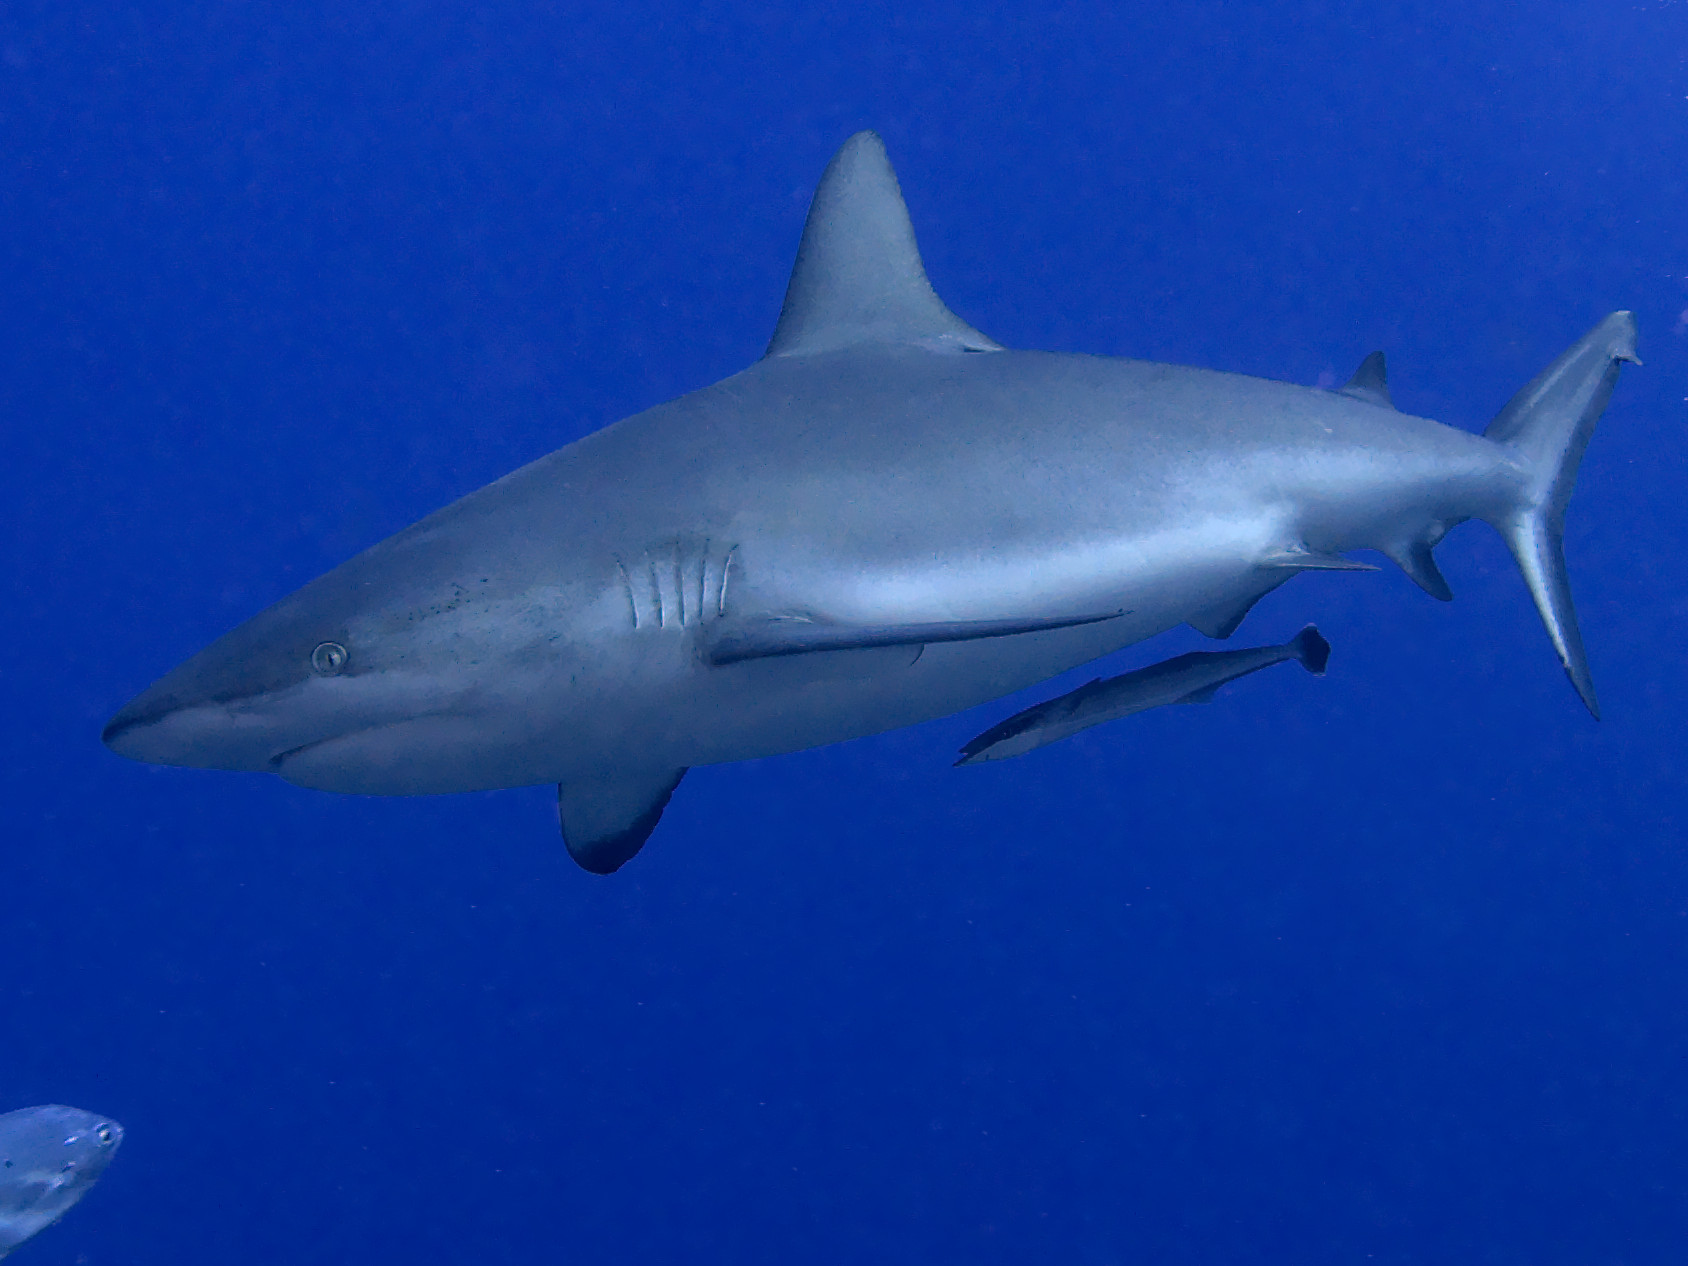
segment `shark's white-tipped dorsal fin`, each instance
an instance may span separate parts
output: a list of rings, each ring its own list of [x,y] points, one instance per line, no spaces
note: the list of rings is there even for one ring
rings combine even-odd
[[[1002,347],[954,315],[932,289],[923,268],[910,219],[882,141],[873,131],[862,131],[849,138],[830,161],[813,198],[779,321],[766,355],[772,357],[806,355],[864,343],[914,344],[938,351],[1001,351]]]

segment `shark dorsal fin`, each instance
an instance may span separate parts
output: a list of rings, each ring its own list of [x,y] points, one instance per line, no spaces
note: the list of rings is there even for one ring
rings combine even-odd
[[[830,161],[813,198],[779,321],[766,355],[772,357],[812,354],[864,343],[913,344],[940,351],[1000,351],[1002,347],[967,324],[948,309],[929,284],[898,183],[879,136],[869,130],[851,136]]]
[[[1387,384],[1385,355],[1380,349],[1371,353],[1364,359],[1347,384],[1339,389],[1339,393],[1354,399],[1386,408],[1394,408]]]

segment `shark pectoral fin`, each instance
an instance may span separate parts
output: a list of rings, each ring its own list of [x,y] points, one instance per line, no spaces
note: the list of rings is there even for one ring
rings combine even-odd
[[[573,778],[558,783],[558,812],[563,839],[573,860],[584,869],[595,874],[611,874],[638,853],[658,823],[676,787],[688,771],[660,770],[615,769]]]
[[[1293,547],[1268,553],[1257,565],[1266,569],[1317,570],[1334,571],[1375,571],[1380,570],[1376,565],[1349,559],[1338,554],[1313,550],[1302,547]]]
[[[1337,393],[1367,403],[1390,409],[1395,409],[1387,384],[1385,355],[1380,349],[1369,354],[1362,362],[1351,379]]]
[[[710,665],[721,666],[749,660],[828,651],[856,650],[880,647],[909,646],[1000,637],[1068,628],[1119,618],[1126,612],[1114,612],[1068,617],[860,625],[814,621],[796,618],[736,619],[718,621],[709,628],[703,644],[703,656]]]
[[[1195,691],[1176,701],[1180,704],[1209,704],[1214,701],[1219,691],[1227,682],[1221,681]]]

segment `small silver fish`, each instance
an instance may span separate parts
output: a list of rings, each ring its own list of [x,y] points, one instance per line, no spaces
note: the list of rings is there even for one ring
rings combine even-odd
[[[0,1114],[0,1258],[60,1219],[97,1181],[115,1154],[123,1136],[122,1126],[104,1117],[63,1105],[42,1105]]]
[[[1188,653],[1142,669],[1104,680],[1094,680],[1067,694],[1026,709],[971,740],[962,750],[956,765],[1010,758],[1071,736],[1094,725],[1167,704],[1209,702],[1221,686],[1240,677],[1293,658],[1315,675],[1323,675],[1331,647],[1311,624],[1285,644],[1234,651]]]

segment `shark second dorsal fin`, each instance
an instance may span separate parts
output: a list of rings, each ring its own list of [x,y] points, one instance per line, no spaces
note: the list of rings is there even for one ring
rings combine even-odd
[[[1387,383],[1385,355],[1380,349],[1371,353],[1364,359],[1347,384],[1339,389],[1338,393],[1363,402],[1390,409],[1394,407]]]
[[[1001,346],[968,325],[946,307],[928,281],[894,171],[878,134],[865,130],[849,138],[830,161],[813,198],[779,320],[767,353],[769,357],[805,355],[866,343],[912,344],[940,351],[1001,351]]]

